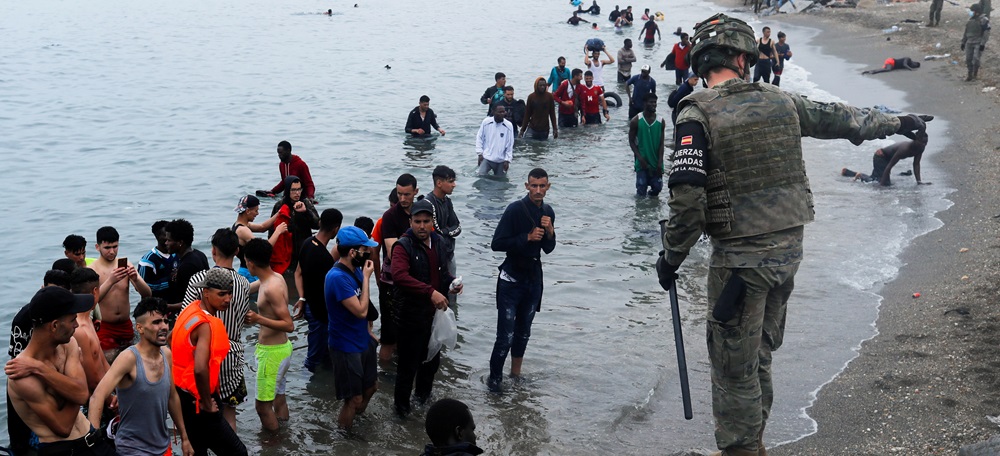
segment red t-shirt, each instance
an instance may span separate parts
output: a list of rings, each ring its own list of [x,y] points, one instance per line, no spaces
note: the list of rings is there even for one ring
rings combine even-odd
[[[601,105],[601,97],[604,93],[603,88],[596,85],[588,88],[585,84],[579,84],[576,89],[584,114],[596,114],[600,113]]]
[[[293,248],[293,235],[291,231],[287,231],[280,236],[273,248],[270,263],[272,270],[278,274],[282,274],[287,270],[290,265]],[[274,225],[276,227],[283,223],[289,224],[291,220],[290,211],[287,205],[282,205],[275,220]]]
[[[690,44],[682,49],[680,46],[680,43],[676,43],[673,48],[673,53],[675,57],[675,67],[679,70],[688,70],[689,66],[686,60],[687,55],[691,49],[692,46]]]

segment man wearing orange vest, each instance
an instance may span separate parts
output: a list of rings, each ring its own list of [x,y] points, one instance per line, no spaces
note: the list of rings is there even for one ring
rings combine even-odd
[[[215,316],[216,312],[227,309],[232,297],[233,283],[232,274],[223,268],[213,268],[208,271],[200,282],[190,285],[202,289],[201,299],[190,304],[179,314],[174,327],[171,345],[173,356],[172,374],[181,402],[183,416],[189,438],[196,455],[206,455],[209,449],[220,455],[247,455],[247,449],[220,412],[216,401],[213,397],[218,391],[220,365],[229,351],[229,341],[223,321]]]

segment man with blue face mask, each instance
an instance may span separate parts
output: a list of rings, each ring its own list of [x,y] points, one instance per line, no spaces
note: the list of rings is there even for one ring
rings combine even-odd
[[[973,4],[969,9],[970,18],[966,25],[960,48],[966,53],[966,62],[968,70],[966,81],[970,81],[974,80],[978,77],[981,55],[989,38],[990,25],[989,20],[983,13],[983,8],[981,4]]]

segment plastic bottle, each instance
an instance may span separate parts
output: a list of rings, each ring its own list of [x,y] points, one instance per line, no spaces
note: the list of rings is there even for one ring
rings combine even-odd
[[[896,32],[900,30],[901,29],[897,26],[895,25],[889,28],[881,30],[884,34],[888,34]]]
[[[457,276],[451,283],[450,287],[450,291],[453,291],[462,285],[463,281],[462,276]]]

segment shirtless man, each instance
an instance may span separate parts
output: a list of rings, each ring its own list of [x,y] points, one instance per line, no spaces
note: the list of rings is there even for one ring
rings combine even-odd
[[[110,367],[107,359],[104,355],[90,311],[77,314],[76,322],[78,326],[74,333],[74,337],[81,350],[81,362],[85,373],[89,393],[93,392]],[[84,267],[76,269],[70,276],[71,291],[75,294],[93,295],[95,304],[99,302],[97,298],[99,294],[100,276],[92,269]]]
[[[183,456],[193,456],[194,452],[185,429],[179,396],[174,386],[170,368],[172,364],[172,353],[166,346],[169,326],[166,320],[166,303],[160,298],[145,298],[137,304],[134,314],[139,341],[118,357],[107,376],[103,378],[90,400],[88,418],[93,426],[99,426],[102,419],[102,404],[116,391],[121,401],[123,418],[115,435],[116,449],[123,454],[142,453],[155,450],[155,454],[163,454],[170,449],[170,429],[165,422],[168,411],[181,437]]]
[[[114,446],[105,440],[101,431],[93,429],[79,407],[87,402],[89,396],[80,359],[80,349],[73,336],[77,326],[77,314],[88,311],[95,305],[93,295],[75,295],[61,287],[45,287],[36,293],[29,304],[33,329],[31,339],[24,351],[5,365],[5,372],[8,377],[7,393],[16,412],[38,438],[40,455],[72,454],[77,455],[115,455]]]
[[[288,421],[289,413],[285,395],[285,376],[289,367],[292,346],[286,334],[295,330],[288,308],[288,291],[284,278],[270,268],[272,245],[263,239],[252,239],[246,244],[245,255],[250,273],[260,278],[260,285],[257,302],[260,313],[248,311],[246,315],[246,323],[250,325],[259,324],[260,328],[255,354],[258,363],[257,372],[257,391],[255,407],[264,429],[273,432],[279,430],[279,421]]]
[[[240,260],[241,267],[237,270],[240,274],[247,278],[251,285],[251,293],[257,293],[259,285],[258,279],[250,273],[243,255],[242,247],[254,237],[254,233],[264,232],[275,228],[273,233],[268,240],[274,246],[281,234],[287,232],[288,226],[283,223],[274,228],[274,223],[278,215],[277,212],[261,224],[252,223],[259,214],[260,200],[252,195],[245,195],[240,201],[234,210],[238,215],[231,229],[237,234],[241,248],[237,255]]]
[[[847,177],[853,177],[855,181],[871,182],[877,180],[881,186],[891,186],[891,170],[901,159],[913,158],[913,174],[918,185],[930,185],[931,182],[922,182],[920,172],[920,162],[928,140],[928,136],[925,131],[918,131],[913,141],[900,142],[876,151],[873,157],[873,170],[871,175],[867,175],[843,168],[841,174]]]
[[[151,297],[151,290],[130,262],[116,262],[119,246],[119,234],[115,228],[106,225],[98,230],[96,235],[98,258],[89,266],[100,275],[100,286],[98,298],[102,319],[98,334],[102,348],[110,364],[120,351],[132,344],[134,334],[130,317],[130,309],[128,284],[131,283],[142,298]]]

